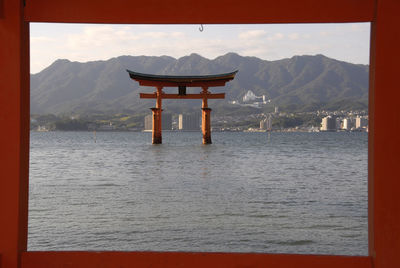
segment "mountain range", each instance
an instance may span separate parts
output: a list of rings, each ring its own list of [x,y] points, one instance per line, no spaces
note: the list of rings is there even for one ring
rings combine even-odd
[[[137,112],[141,112],[154,106],[154,100],[139,100],[139,92],[154,92],[153,88],[139,86],[137,82],[130,79],[126,69],[142,73],[172,75],[203,75],[230,72],[235,70],[239,71],[234,80],[227,83],[225,87],[210,88],[210,92],[226,92],[226,99],[213,101],[212,105],[228,105],[228,101],[239,100],[250,90],[259,96],[264,95],[271,100],[271,105],[283,107],[293,107],[303,111],[334,107],[338,109],[367,109],[368,97],[368,65],[354,64],[336,60],[322,55],[309,56],[307,55],[272,61],[263,60],[256,57],[244,57],[234,53],[229,53],[211,60],[197,54],[193,54],[176,59],[169,56],[122,56],[103,61],[95,61],[83,63],[70,61],[65,59],[58,60],[39,73],[31,75],[31,114],[64,114]],[[173,109],[189,109],[199,101],[168,100],[165,107]],[[177,92],[177,89],[165,88],[166,92]],[[188,92],[199,92],[199,89],[188,89]]]

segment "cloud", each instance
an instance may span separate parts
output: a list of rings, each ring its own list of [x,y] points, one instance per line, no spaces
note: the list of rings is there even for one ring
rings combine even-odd
[[[347,45],[354,47],[363,35],[363,30],[368,32],[368,25],[357,25],[353,28],[348,25],[338,25],[334,27],[323,25],[307,31],[307,26],[299,26],[288,29],[281,25],[244,25],[236,28],[231,25],[226,27],[209,25],[203,33],[197,32],[197,27],[186,26],[122,25],[87,25],[77,26],[71,31],[68,25],[51,25],[54,33],[42,30],[31,36],[31,69],[33,73],[37,72],[46,67],[59,58],[64,58],[74,61],[81,61],[104,60],[122,55],[147,55],[156,56],[167,55],[177,58],[193,53],[197,53],[211,59],[229,52],[235,52],[245,56],[254,56],[269,60],[274,60],[292,56],[298,54],[314,54],[337,55],[346,51],[354,51],[353,55],[359,54],[358,59],[363,58],[359,51],[365,51],[364,47],[357,46],[355,50],[349,47],[344,48],[343,40],[346,40]],[[33,29],[40,26],[34,24]],[[331,44],[329,48],[325,43]],[[347,35],[343,29],[347,29]],[[368,46],[368,37],[366,42]]]
[[[321,35],[319,36],[326,37],[330,35],[327,31],[322,31],[319,33]]]
[[[37,37],[31,37],[30,40],[31,44],[34,43],[32,44],[44,43],[53,42],[57,40],[57,39],[45,36],[39,36]]]
[[[248,31],[242,32],[239,34],[239,38],[242,39],[249,39],[258,38],[266,36],[267,32],[263,30],[252,30]]]
[[[185,36],[184,32],[174,31],[167,32],[157,31],[137,31],[131,26],[96,25],[84,26],[81,31],[74,33],[66,33],[54,38],[44,36],[35,36],[31,38],[31,68],[33,72],[42,69],[50,64],[58,58],[66,58],[75,61],[80,61],[103,60],[122,55],[122,54],[139,55],[145,55],[153,52],[155,55],[168,54],[168,50],[176,51],[183,44],[182,40]]]
[[[292,33],[288,35],[288,38],[291,40],[296,40],[300,38],[300,34],[296,33]]]
[[[274,41],[283,39],[285,36],[284,34],[280,33],[276,33],[268,37],[269,42],[270,41]]]

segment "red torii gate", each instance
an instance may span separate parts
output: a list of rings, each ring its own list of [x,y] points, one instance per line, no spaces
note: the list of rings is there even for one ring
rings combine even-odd
[[[224,86],[228,81],[233,80],[238,71],[228,73],[212,75],[194,76],[181,76],[159,75],[147,74],[139,73],[127,70],[131,79],[138,81],[140,86],[152,86],[157,88],[157,91],[153,93],[140,93],[140,98],[156,99],[156,108],[151,108],[153,117],[152,126],[152,144],[162,144],[162,99],[202,99],[202,124],[203,144],[211,144],[211,126],[210,122],[211,110],[208,106],[208,99],[225,99],[225,93],[212,93],[207,90],[210,87]],[[161,90],[165,87],[178,87],[178,94],[166,94]],[[186,87],[201,87],[202,91],[197,94],[186,94]]]

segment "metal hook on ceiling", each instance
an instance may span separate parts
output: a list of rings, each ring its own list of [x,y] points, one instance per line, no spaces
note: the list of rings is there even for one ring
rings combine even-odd
[[[200,27],[199,26],[199,31],[202,32],[203,32],[204,28],[202,23]]]

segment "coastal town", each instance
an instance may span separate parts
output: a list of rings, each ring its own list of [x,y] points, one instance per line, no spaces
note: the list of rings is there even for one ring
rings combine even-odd
[[[347,131],[368,132],[368,110],[337,110],[293,111],[285,107],[281,108],[272,102],[266,95],[258,96],[249,89],[246,94],[239,100],[230,101],[223,109],[219,109],[211,114],[212,125],[211,130],[217,132],[264,132],[268,131],[285,132],[326,132]],[[127,113],[108,114],[74,115],[31,115],[31,131],[133,131],[152,131],[152,114],[149,112],[133,113]],[[200,131],[202,116],[200,111],[190,110],[180,113],[166,111],[162,113],[162,131]],[[227,114],[226,110],[232,111]]]
[[[212,116],[212,131],[262,132],[267,131],[288,132],[353,131],[368,131],[368,111],[327,111],[305,112],[291,112],[279,111],[279,107],[275,107],[274,111],[270,113],[223,115],[216,114]],[[82,116],[78,115],[70,116],[42,115],[31,115],[31,131],[133,131],[137,132],[144,131],[151,131],[151,127],[152,121],[151,114],[137,114],[133,115],[125,114],[117,114],[113,115],[102,115]],[[162,127],[163,131],[200,131],[201,121],[201,114],[197,112],[191,112],[184,114],[174,114],[165,112],[163,115]]]

